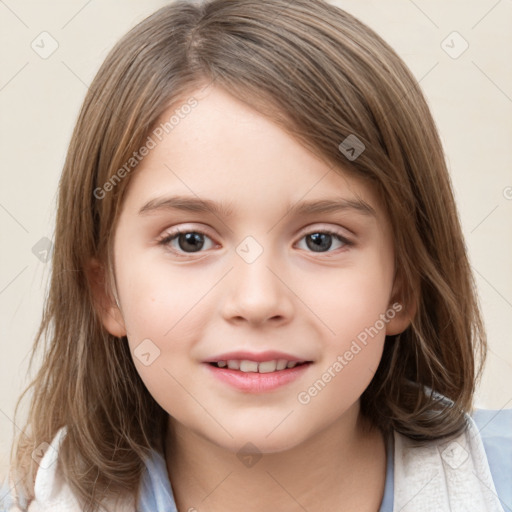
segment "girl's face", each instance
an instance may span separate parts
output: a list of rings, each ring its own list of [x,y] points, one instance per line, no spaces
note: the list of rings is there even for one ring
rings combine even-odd
[[[154,399],[170,414],[170,421],[233,451],[251,442],[262,452],[280,451],[297,445],[324,429],[358,412],[359,398],[372,379],[380,360],[386,335],[401,332],[409,322],[394,298],[394,258],[391,230],[378,198],[364,182],[331,168],[276,125],[215,87],[194,95],[194,108],[172,108],[161,118],[164,124],[179,110],[169,134],[151,135],[153,141],[131,179],[115,233],[114,258],[120,310],[114,305],[103,318],[104,325],[115,336],[127,336],[137,370]],[[272,371],[273,362],[261,366],[262,374],[214,368],[209,361],[258,359],[260,354],[263,360],[297,360],[310,362],[297,368]],[[242,369],[255,370],[255,363],[242,363]],[[246,354],[225,356],[243,350]],[[262,354],[274,350],[281,354]]]

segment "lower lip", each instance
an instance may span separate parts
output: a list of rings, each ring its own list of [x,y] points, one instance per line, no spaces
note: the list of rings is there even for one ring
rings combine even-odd
[[[307,363],[296,367],[268,373],[248,372],[247,373],[226,368],[218,368],[208,363],[204,363],[213,376],[239,390],[250,393],[260,393],[274,390],[297,379],[306,372],[312,363]]]

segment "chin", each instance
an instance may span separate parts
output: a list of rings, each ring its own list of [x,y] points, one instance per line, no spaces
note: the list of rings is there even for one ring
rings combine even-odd
[[[221,447],[238,455],[242,454],[267,454],[283,452],[293,448],[305,441],[306,437],[304,432],[302,436],[297,432],[290,432],[284,425],[279,425],[280,421],[272,422],[272,427],[265,424],[253,422],[252,428],[248,429],[246,424],[245,428],[235,429],[229,427],[229,425],[225,425],[226,429],[234,437],[228,439],[224,432],[214,439],[210,438],[214,443]]]

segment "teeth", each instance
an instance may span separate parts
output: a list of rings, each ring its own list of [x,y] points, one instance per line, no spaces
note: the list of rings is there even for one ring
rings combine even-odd
[[[277,366],[276,369],[278,370],[282,370],[286,368],[287,360],[281,359],[280,358],[277,362]]]
[[[239,370],[240,368],[240,361],[236,360],[228,360],[227,363],[229,369]]]
[[[240,360],[240,368],[239,366],[240,371],[245,372],[258,372],[258,363],[253,361],[246,360],[242,360],[241,362]]]
[[[227,366],[227,368],[244,372],[250,372],[269,373],[282,370],[286,368],[294,368],[299,362],[289,362],[283,358],[278,360],[272,360],[258,363],[258,362],[247,360],[236,360],[218,361],[217,363],[218,367],[223,368]]]
[[[272,361],[268,361],[259,363],[258,368],[259,373],[267,373],[276,371],[277,363],[277,361],[273,360]]]

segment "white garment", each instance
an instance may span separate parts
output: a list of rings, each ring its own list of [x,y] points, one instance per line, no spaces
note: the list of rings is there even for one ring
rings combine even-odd
[[[423,446],[416,446],[413,440],[395,432],[395,444],[394,475],[395,481],[393,512],[504,512],[496,492],[482,441],[477,427],[472,418],[466,414],[468,428],[457,437],[428,443]]]
[[[505,512],[498,499],[480,434],[472,418],[467,415],[468,428],[458,436],[447,440],[431,441],[422,446],[416,446],[413,440],[394,432],[394,489],[393,512]],[[35,499],[28,508],[28,512],[81,512],[78,503],[57,469],[57,460],[59,447],[66,433],[66,427],[59,430],[40,463],[35,482]],[[110,512],[128,512],[136,510],[132,499],[124,503],[108,504]],[[22,512],[19,508],[11,507],[8,512]]]
[[[35,498],[28,507],[27,512],[83,512],[70,488],[65,482],[63,477],[57,469],[58,466],[57,461],[60,445],[65,436],[67,431],[66,427],[61,427],[39,463],[39,468],[37,472],[34,487],[34,492]],[[130,512],[135,510],[133,499],[129,498],[123,503],[107,502],[108,512]],[[8,512],[26,512],[13,505]],[[107,512],[103,507],[100,512]]]

